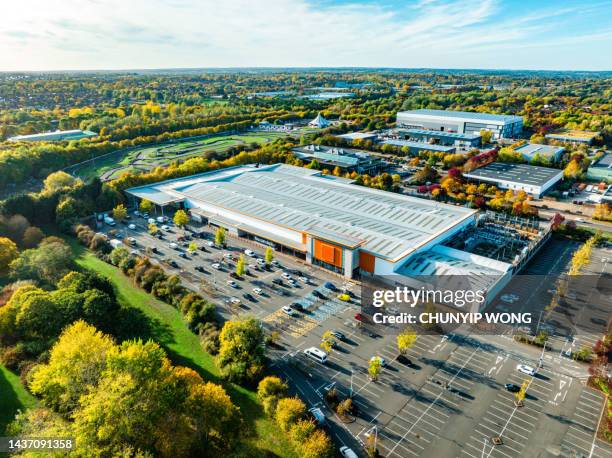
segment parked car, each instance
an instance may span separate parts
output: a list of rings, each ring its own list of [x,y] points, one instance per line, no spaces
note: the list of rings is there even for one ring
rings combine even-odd
[[[199,272],[204,272],[205,270],[203,266],[196,266],[194,269]]]
[[[536,371],[533,367],[523,364],[519,364],[516,366],[516,370],[520,372],[530,376],[534,376],[536,372]]]
[[[310,347],[304,350],[303,349],[303,353],[312,359],[324,365],[327,361],[327,354],[322,350],[318,348],[314,347]]]
[[[335,330],[331,330],[330,332],[333,336],[342,341],[343,341],[347,338],[346,337],[343,333],[339,331],[334,329]]]
[[[347,446],[342,446],[339,450],[340,453],[343,458],[358,458],[358,456],[352,449]]]
[[[283,286],[284,284],[284,282],[280,279],[275,278],[275,279],[272,280],[272,283],[277,285],[279,286]]]
[[[178,248],[178,244],[173,242],[172,241],[169,245],[170,248],[174,250],[177,250]]]
[[[515,384],[509,383],[507,384],[505,384],[504,387],[507,391],[515,393],[520,391],[521,387]]]
[[[208,241],[207,244],[210,247],[215,247],[215,243],[212,241]]]
[[[282,272],[281,277],[283,277],[283,278],[288,280],[292,278],[292,276],[287,272]]]
[[[152,218],[148,218],[147,220],[148,224],[155,224],[156,222],[156,220]]]
[[[177,268],[179,267],[178,263],[176,261],[172,260],[170,260],[169,263],[172,267]]]
[[[253,292],[258,295],[262,295],[263,294],[263,290],[261,288],[255,287],[257,288],[253,288]]]
[[[227,282],[228,286],[232,287],[233,288],[238,288],[238,284],[234,281],[232,280],[228,280]]]
[[[210,266],[213,268],[217,270],[220,270],[221,268],[221,264],[217,263],[214,263]]]
[[[292,317],[296,315],[296,312],[289,306],[283,306],[282,309],[283,312],[287,315]]]
[[[252,302],[254,302],[256,300],[254,296],[253,296],[249,293],[244,293],[243,296],[246,299]]]
[[[272,260],[271,263],[272,265],[276,267],[280,267],[281,266],[280,262],[276,260]]]
[[[180,257],[186,259],[187,257],[187,255],[183,252],[179,252],[178,255]]]
[[[503,301],[511,304],[515,302],[519,299],[519,297],[513,294],[505,294],[500,297],[500,299]]]
[[[232,297],[231,299],[230,297],[230,302],[233,304],[240,304],[241,302],[238,298]]]
[[[169,231],[170,229],[171,228],[167,225],[163,225],[162,224],[161,229],[165,231]]]
[[[361,322],[365,321],[365,317],[360,313],[356,313],[354,317],[355,319],[356,320]]]
[[[232,278],[236,279],[240,279],[240,276],[235,272],[230,272],[229,276]]]
[[[128,227],[128,229],[133,230],[137,229],[136,228],[136,225],[132,223],[133,224],[129,224]]]
[[[322,299],[324,299],[327,297],[321,293],[321,292],[317,290],[313,290],[312,293],[315,297]]]
[[[334,284],[330,282],[326,282],[324,285],[324,287],[333,291],[337,290],[337,289]]]
[[[255,252],[249,249],[245,249],[244,252],[247,256],[252,257],[253,257],[257,254]]]

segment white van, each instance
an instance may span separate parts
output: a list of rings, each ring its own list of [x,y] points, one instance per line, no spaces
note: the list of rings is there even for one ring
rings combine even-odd
[[[309,347],[311,348],[308,348],[303,351],[307,356],[316,361],[324,365],[327,361],[327,355],[325,352],[318,348],[314,347]]]

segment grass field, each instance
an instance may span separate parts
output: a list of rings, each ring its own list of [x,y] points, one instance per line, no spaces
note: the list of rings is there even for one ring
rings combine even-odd
[[[126,171],[143,170],[149,170],[161,165],[165,165],[177,159],[183,160],[191,157],[203,155],[207,153],[225,151],[231,147],[245,145],[251,143],[263,144],[288,135],[280,132],[246,132],[238,134],[214,136],[197,140],[188,140],[138,148],[128,151],[121,151],[68,170],[73,174],[85,179],[95,176],[101,176],[105,179],[114,179]]]
[[[13,373],[0,364],[0,436],[6,436],[5,432],[7,426],[14,418],[18,410],[23,411],[36,405],[37,401],[22,385],[18,376]]]
[[[204,379],[219,383],[219,373],[212,356],[202,350],[198,337],[188,329],[178,310],[167,304],[158,300],[132,284],[130,279],[122,274],[120,270],[100,260],[76,243],[75,239],[67,238],[74,250],[76,262],[81,266],[95,271],[109,278],[115,286],[120,301],[123,305],[137,308],[147,317],[154,328],[155,339],[164,347],[175,364],[191,367],[199,373]],[[245,424],[243,429],[245,438],[237,454],[240,456],[261,457],[277,456],[282,457],[295,457],[290,444],[276,424],[266,417],[256,398],[256,393],[235,385],[224,384],[226,389],[236,404],[240,407]]]

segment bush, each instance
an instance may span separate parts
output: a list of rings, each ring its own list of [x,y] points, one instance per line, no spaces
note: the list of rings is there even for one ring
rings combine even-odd
[[[283,431],[288,432],[297,421],[303,418],[306,414],[306,406],[298,397],[289,397],[278,400],[275,416],[277,422]]]
[[[257,392],[258,398],[262,403],[264,407],[264,411],[272,417],[275,413],[277,404],[279,399],[287,395],[288,385],[278,377],[274,376],[268,376],[261,380],[259,383]]]
[[[200,342],[204,350],[208,353],[212,355],[217,355],[219,351],[219,345],[220,347],[219,339],[220,331],[215,323],[209,322],[204,325],[200,330]]]

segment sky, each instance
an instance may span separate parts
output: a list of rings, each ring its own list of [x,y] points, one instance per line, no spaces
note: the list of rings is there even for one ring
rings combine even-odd
[[[562,70],[612,70],[612,0],[307,0],[2,0],[0,30],[0,71],[21,71],[231,67],[353,67],[523,69]]]

